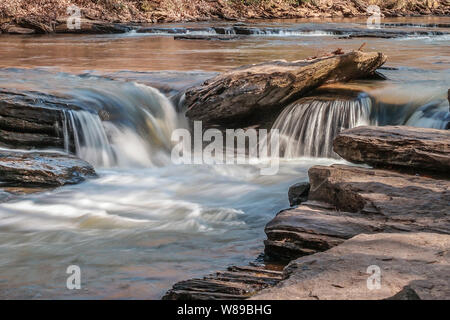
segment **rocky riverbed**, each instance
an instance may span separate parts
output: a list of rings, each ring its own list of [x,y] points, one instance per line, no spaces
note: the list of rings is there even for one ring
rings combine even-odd
[[[276,284],[267,283],[258,289],[268,287],[258,294],[256,289],[248,288],[239,298],[271,299],[447,299],[450,292],[448,279],[450,257],[448,253],[450,237],[450,181],[448,175],[448,166],[450,159],[450,131],[405,127],[359,127],[343,131],[334,141],[334,150],[345,159],[359,163],[377,164],[377,169],[347,165],[315,166],[309,170],[309,185],[302,187],[297,185],[291,188],[289,195],[298,205],[280,212],[266,226],[265,257],[268,262],[288,263]],[[232,287],[246,282],[241,278],[229,278],[218,288],[208,284],[219,279],[220,272],[215,276],[196,281],[201,287],[189,281],[183,283],[182,292],[178,291],[180,285],[175,285],[165,298],[195,298],[200,290],[203,297],[222,298],[218,295],[207,294],[212,291],[220,293],[228,292]],[[379,266],[382,277],[381,290],[369,290],[366,284],[368,276],[366,269],[374,265]],[[439,163],[433,163],[432,159],[438,159]],[[400,153],[402,158],[397,160]]]

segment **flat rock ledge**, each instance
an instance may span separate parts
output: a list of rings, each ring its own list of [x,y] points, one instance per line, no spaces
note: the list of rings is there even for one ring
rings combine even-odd
[[[446,130],[440,130],[399,127],[367,128],[363,127],[345,131],[334,140],[335,151],[340,151],[348,147],[356,154],[361,147],[360,156],[356,162],[363,162],[376,157],[376,147],[353,145],[350,138],[340,145],[343,138],[357,136],[357,141],[371,139],[366,131],[375,132],[373,139],[388,149],[384,163],[379,155],[379,166],[396,167],[388,161],[402,156],[401,152],[408,154],[403,159],[416,173],[338,164],[327,166],[313,166],[309,171],[309,193],[298,202],[298,206],[280,212],[266,225],[265,258],[271,262],[288,265],[278,277],[278,281],[266,282],[264,286],[248,288],[246,282],[240,279],[233,285],[240,286],[239,299],[391,299],[395,300],[428,299],[450,299],[450,253],[450,180],[444,172],[437,170],[438,174],[429,174],[430,166],[418,165],[426,159],[435,159],[436,166],[444,166],[448,141]],[[165,296],[174,299],[227,299],[236,297],[219,295],[237,291],[224,291],[222,282],[219,290],[214,276],[177,283]],[[367,283],[374,269],[379,268],[381,275],[381,287],[375,289]],[[400,134],[395,139],[388,138],[396,132]],[[395,151],[396,143],[401,151]],[[419,158],[425,154],[427,158]]]
[[[400,168],[415,172],[430,171],[438,172],[448,176],[450,172],[450,130],[427,129],[403,126],[387,126],[381,127],[363,126],[346,130],[340,133],[333,143],[334,151],[342,157],[347,160],[354,163],[365,163],[375,167]]]
[[[283,272],[274,270],[268,270],[262,267],[244,266],[232,266],[225,271],[212,274],[201,279],[192,279],[176,283],[166,294],[162,299],[167,300],[239,300],[246,299],[257,292],[270,286],[273,286],[283,279]]]
[[[0,150],[0,186],[13,187],[31,187],[35,186],[54,187],[62,186],[68,184],[74,184],[79,183],[88,178],[95,177],[96,175],[94,168],[87,162],[73,156],[59,153],[35,152],[25,152]]]
[[[273,287],[265,289],[250,298],[261,300],[291,300],[295,299],[310,300],[325,300],[329,299],[350,300],[398,299],[403,300],[432,299],[449,299],[450,295],[450,236],[436,233],[379,233],[377,234],[361,234],[325,252],[302,257],[290,263],[285,269],[285,274],[288,278]],[[371,278],[377,277],[373,272],[377,267],[380,272],[380,286],[376,287],[374,282]]]
[[[345,54],[338,52],[329,56],[307,60],[291,62],[283,61],[274,61],[240,67],[226,72],[206,81],[203,85],[191,88],[186,91],[185,105],[187,109],[186,115],[192,120],[204,121],[209,124],[223,124],[234,121],[236,125],[258,115],[261,116],[280,111],[283,107],[323,84],[362,78],[370,76],[386,61],[386,57],[383,53],[371,52],[366,53],[359,51],[353,51]]]
[[[314,166],[308,171],[311,184],[308,201],[295,208],[282,211],[271,221],[267,225],[265,229],[268,238],[265,242],[265,254],[272,259],[289,261],[302,256],[327,250],[359,234],[402,232],[428,232],[450,234],[450,181],[394,172],[385,170],[378,170],[342,165]]]
[[[284,279],[274,287],[265,289],[251,299],[391,299],[395,300],[440,299],[450,299],[450,279],[444,275],[450,273],[450,181],[448,177],[449,131],[404,127],[359,127],[344,131],[334,140],[334,150],[347,160],[359,163],[367,163],[381,167],[400,170],[375,169],[345,165],[315,166],[309,169],[310,190],[307,201],[294,208],[281,211],[266,227],[265,253],[270,260],[290,262],[284,270]],[[381,286],[375,289],[368,284],[374,268],[380,268]]]

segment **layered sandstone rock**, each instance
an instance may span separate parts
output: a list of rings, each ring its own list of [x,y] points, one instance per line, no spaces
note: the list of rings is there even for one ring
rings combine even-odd
[[[285,268],[284,273],[287,278],[274,287],[265,289],[251,299],[301,299],[308,300],[345,299],[448,299],[450,295],[450,254],[448,250],[450,246],[450,236],[442,234],[416,232],[418,233],[395,233],[361,234],[325,252],[302,257],[292,262]],[[380,287],[376,286],[373,271],[379,270]]]
[[[361,233],[396,232],[414,232],[423,231],[450,234],[450,181],[399,173],[383,170],[377,170],[341,165],[315,166],[309,170],[310,184],[309,200],[298,207],[282,211],[271,221],[267,225],[265,231],[268,238],[265,242],[265,254],[273,259],[291,260],[300,256],[327,250]]]
[[[393,126],[373,127],[369,126],[367,127],[358,127],[341,132],[338,137],[334,140],[333,145],[334,151],[346,160],[356,163],[365,163],[377,167],[395,167],[407,169],[415,172],[428,171],[433,171],[440,172],[447,175],[450,173],[450,131],[446,130],[442,130],[401,126]]]
[[[63,128],[64,116],[62,110],[80,109],[61,98],[42,94],[22,92],[9,92],[0,90],[0,147],[25,149],[42,148],[51,148],[64,149],[64,135]]]

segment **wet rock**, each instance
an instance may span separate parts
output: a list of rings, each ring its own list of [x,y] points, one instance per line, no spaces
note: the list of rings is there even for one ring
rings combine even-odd
[[[220,272],[207,276],[202,279],[192,279],[176,283],[166,294],[162,299],[165,300],[226,300],[240,300],[245,299],[263,289],[276,284],[283,279],[283,274],[281,271],[269,270],[262,267],[242,266],[233,266],[228,268],[226,272]]]
[[[199,120],[212,124],[221,124],[233,121],[245,123],[246,119],[256,115],[266,115],[272,112],[278,112],[286,105],[319,86],[328,82],[346,81],[358,78],[363,78],[371,74],[386,61],[386,57],[381,53],[366,53],[355,51],[346,54],[329,56],[315,59],[292,62],[280,61],[275,61],[245,66],[231,70],[205,82],[202,86],[192,88],[187,90],[185,104],[187,108],[186,115],[192,120]]]
[[[383,170],[378,170],[341,165],[315,166],[309,170],[311,188],[308,201],[295,208],[281,211],[266,227],[265,255],[273,260],[289,260],[327,250],[361,233],[398,232],[417,232],[421,231],[450,234],[450,213],[447,208],[450,201],[450,181],[399,173]]]
[[[23,148],[27,149],[38,148],[53,148],[64,149],[64,135],[63,130],[64,114],[61,110],[80,109],[62,98],[38,93],[16,92],[11,92],[0,90],[0,146],[10,148]]]
[[[450,295],[450,279],[448,275],[450,271],[450,255],[448,249],[450,245],[450,235],[446,234],[416,232],[414,233],[393,233],[361,234],[325,252],[303,257],[291,262],[284,270],[286,278],[274,287],[265,289],[251,298],[260,300],[285,299],[331,300],[376,299],[383,299],[401,296],[411,298],[415,296],[411,291],[405,293],[405,286],[411,288],[420,299],[448,299]],[[379,267],[381,280],[381,286],[377,289],[370,290],[368,286],[374,282],[369,277],[374,275],[369,266]]]
[[[95,176],[95,170],[90,164],[73,156],[57,153],[31,152],[24,152],[0,150],[0,183],[4,186],[14,186],[18,187],[37,186],[47,186],[52,187],[79,183],[88,178]]]
[[[256,33],[257,33],[258,29],[256,28],[241,26],[235,25],[234,24],[233,29],[236,34],[243,35],[252,35]]]
[[[213,30],[218,34],[222,34],[222,35],[234,33],[234,29],[231,27],[220,27],[212,26]]]
[[[450,132],[447,130],[442,130],[410,127],[404,126],[391,126],[375,127],[365,126],[346,130],[340,133],[334,141],[333,146],[334,151],[346,160],[356,163],[364,163],[378,167],[395,167],[410,170],[415,172],[430,171],[440,172],[447,175],[450,171]]]
[[[310,188],[310,184],[307,182],[302,182],[294,185],[289,188],[288,192],[288,196],[290,204],[290,206],[295,206],[307,201]]]

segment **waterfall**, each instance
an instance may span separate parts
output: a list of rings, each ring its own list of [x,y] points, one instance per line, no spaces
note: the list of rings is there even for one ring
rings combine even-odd
[[[147,86],[135,83],[121,83],[111,82],[106,86],[98,86],[94,88],[78,88],[70,92],[72,103],[84,109],[78,110],[65,110],[63,117],[64,148],[67,152],[72,151],[79,157],[98,167],[146,167],[163,164],[169,161],[169,152],[172,146],[171,134],[174,129],[185,126],[183,118],[179,117],[169,99],[155,89]]]
[[[408,119],[405,124],[409,126],[423,127],[439,129],[448,129],[450,122],[450,112],[449,105],[448,101],[444,100],[445,101],[433,101],[422,106],[415,111]]]
[[[371,101],[370,97],[361,95],[354,100],[347,100],[339,99],[335,100],[306,98],[293,103],[284,109],[273,125],[271,129],[278,129],[280,136],[280,152],[282,157],[287,158],[295,158],[303,156],[312,157],[317,157],[338,158],[338,155],[332,151],[332,144],[333,140],[341,130],[354,127],[360,125],[367,125],[370,123]]]
[[[379,101],[387,96],[375,97],[362,93],[355,99],[319,97],[302,98],[285,108],[273,124],[272,129],[278,129],[280,136],[280,155],[285,158],[314,157],[340,158],[332,149],[333,140],[341,130],[363,125],[403,125],[427,128],[446,129],[450,128],[450,112],[448,99],[442,97],[442,90],[432,90],[425,95],[421,92],[416,96],[408,91],[409,97],[405,97],[403,92],[397,91],[391,94],[394,99],[392,104]]]
[[[109,141],[104,127],[98,115],[85,111],[65,111],[64,114],[65,122],[64,127],[70,129],[65,129],[65,137],[64,138],[66,151],[69,150],[68,142],[70,139],[69,132],[73,132],[73,139],[76,155],[80,158],[96,166],[109,167],[115,164],[115,155]]]

